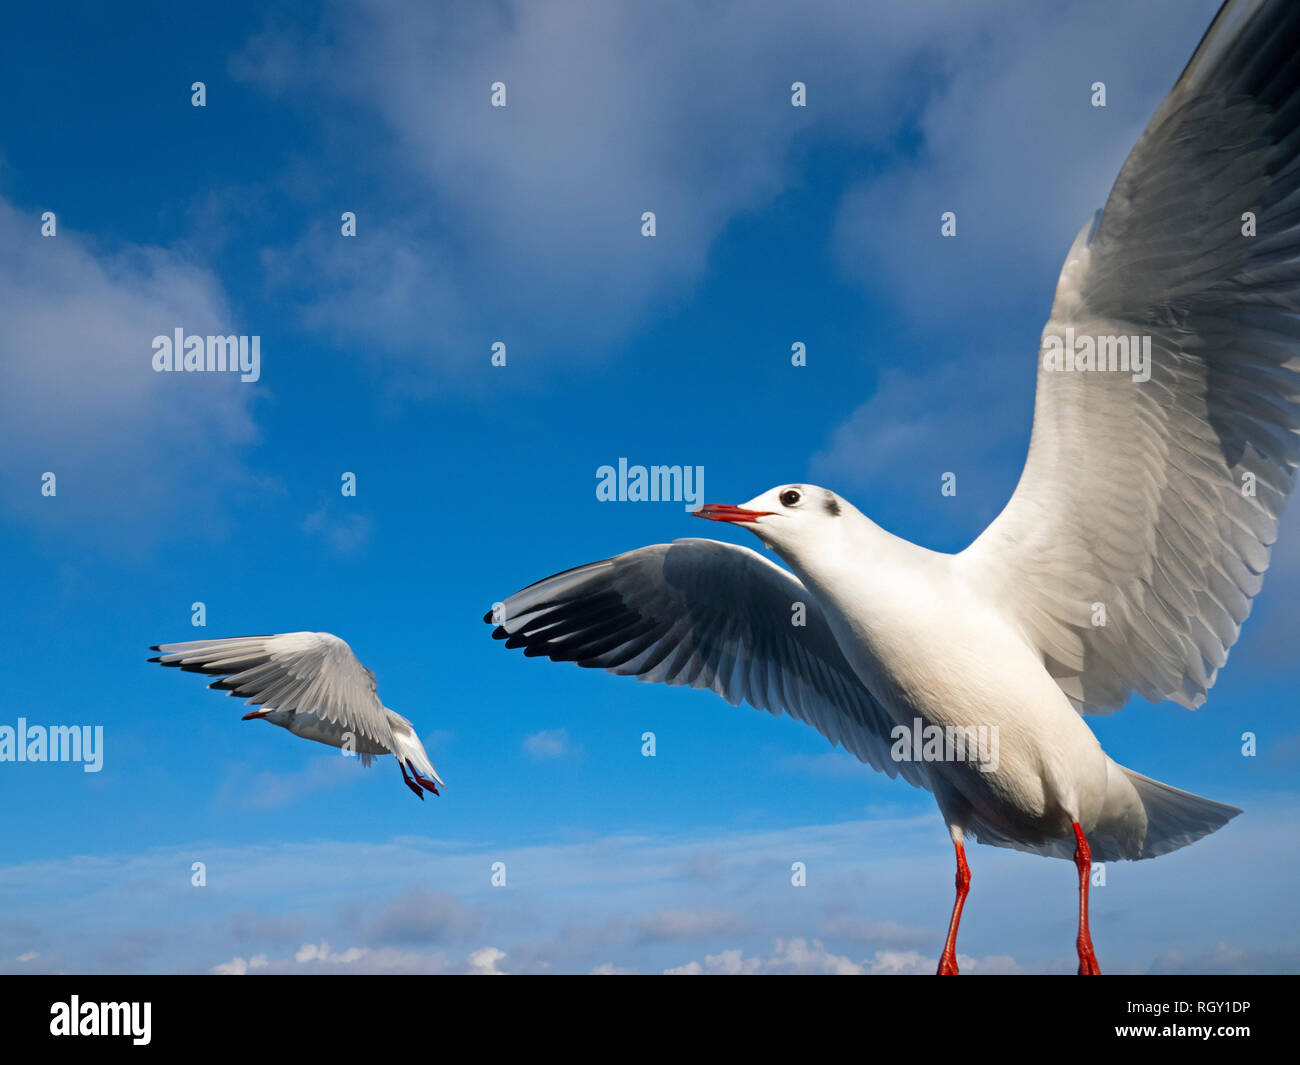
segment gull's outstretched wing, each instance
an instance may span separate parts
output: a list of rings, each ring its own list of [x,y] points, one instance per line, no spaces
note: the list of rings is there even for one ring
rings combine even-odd
[[[960,557],[971,579],[1014,614],[1065,691],[1082,711],[1107,713],[1123,705],[1133,692],[1195,708],[1203,702],[1258,593],[1300,456],[1300,4],[1293,0],[1229,0],[1130,154],[1098,219],[1077,238],[1061,274],[1040,357],[1032,438],[1026,467],[1008,507]],[[1081,337],[1150,337],[1150,380],[1132,371],[1050,368],[1063,351],[1087,352]],[[1107,341],[1106,366],[1122,350]]]
[[[315,717],[366,738],[394,753],[398,748],[386,710],[379,701],[374,674],[359,662],[345,641],[329,633],[301,632],[165,644],[152,647],[161,654],[149,661],[224,678],[208,685],[269,709],[288,710]]]
[[[744,701],[777,715],[783,710],[877,769],[925,787],[924,773],[916,763],[899,763],[890,758],[890,719],[846,661],[814,597],[795,577],[750,549],[705,539],[684,539],[631,551],[546,578],[514,594],[483,620],[498,624],[493,635],[530,656],[544,656],[647,681],[711,689],[734,705]]]

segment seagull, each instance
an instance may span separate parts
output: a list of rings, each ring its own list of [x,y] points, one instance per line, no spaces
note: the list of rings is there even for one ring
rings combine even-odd
[[[242,720],[262,720],[289,730],[294,735],[351,751],[368,767],[375,755],[394,754],[407,787],[422,800],[426,791],[439,795],[438,784],[444,786],[409,720],[380,703],[374,674],[358,660],[347,643],[333,634],[322,632],[297,632],[280,634],[195,641],[151,646],[161,654],[147,661],[222,678],[208,685],[263,708],[243,715]]]
[[[508,648],[653,682],[711,689],[731,703],[793,716],[875,769],[932,791],[956,851],[956,895],[937,973],[957,974],[956,937],[970,882],[965,840],[1074,860],[1078,881],[1078,973],[1100,973],[1087,917],[1091,862],[1156,858],[1213,832],[1242,811],[1145,777],[1108,757],[1083,716],[1116,712],[1136,695],[1201,707],[1259,592],[1300,453],[1300,5],[1291,0],[1228,0],[1125,162],[1103,209],[1082,229],[1066,257],[1043,336],[1030,447],[1022,476],[1003,512],[964,551],[933,552],[894,536],[828,488],[796,483],[778,486],[741,505],[705,504],[694,515],[746,529],[788,565],[787,570],[746,548],[703,538],[653,545],[556,574],[509,596],[485,616]],[[1151,346],[1149,363],[1120,359],[1119,336]]]

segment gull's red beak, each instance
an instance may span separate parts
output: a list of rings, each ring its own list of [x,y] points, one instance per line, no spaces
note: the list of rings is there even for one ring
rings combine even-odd
[[[692,512],[693,516],[721,522],[738,523],[753,523],[760,517],[769,515],[773,512],[749,510],[735,505],[719,504],[707,504]]]

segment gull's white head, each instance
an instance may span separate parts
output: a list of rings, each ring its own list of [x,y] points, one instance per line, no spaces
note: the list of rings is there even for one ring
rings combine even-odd
[[[751,531],[770,548],[784,558],[797,558],[808,549],[818,549],[841,537],[843,528],[843,516],[854,508],[832,491],[815,485],[789,484],[776,487],[741,505],[707,504],[693,512],[694,516],[743,526]]]

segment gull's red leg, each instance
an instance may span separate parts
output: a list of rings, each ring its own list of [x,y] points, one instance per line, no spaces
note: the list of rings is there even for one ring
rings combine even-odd
[[[440,795],[434,783],[430,780],[420,775],[413,764],[408,761],[407,764],[410,769],[411,775],[418,784],[426,790],[432,792],[436,797]]]
[[[1079,959],[1078,975],[1100,975],[1100,968],[1093,949],[1088,922],[1088,900],[1091,865],[1091,854],[1089,846],[1080,825],[1074,821],[1073,828],[1076,840],[1076,849],[1074,858],[1079,874],[1079,928],[1076,946]]]
[[[957,837],[954,841],[957,861],[957,870],[955,879],[956,895],[945,945],[938,966],[937,975],[957,975],[956,940],[964,902],[968,893],[970,881],[970,872],[965,858],[963,842]]]
[[[399,757],[398,762],[406,786],[422,801],[424,800],[424,795],[419,785],[412,781],[408,775],[405,765]]]

